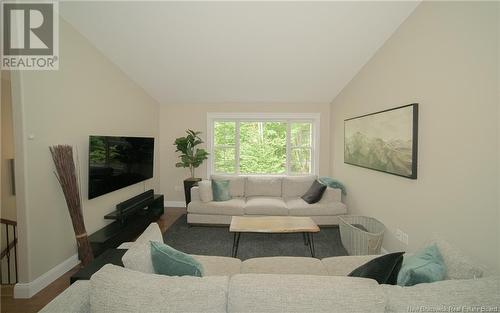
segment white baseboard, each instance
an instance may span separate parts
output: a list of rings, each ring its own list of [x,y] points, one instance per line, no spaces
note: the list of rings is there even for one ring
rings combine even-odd
[[[167,207],[176,207],[185,208],[186,206],[186,205],[185,201],[164,201],[164,206]]]
[[[56,266],[47,272],[43,274],[37,278],[33,281],[28,283],[17,283],[14,288],[14,298],[19,299],[25,299],[30,298],[57,279],[80,263],[77,253],[66,260]]]

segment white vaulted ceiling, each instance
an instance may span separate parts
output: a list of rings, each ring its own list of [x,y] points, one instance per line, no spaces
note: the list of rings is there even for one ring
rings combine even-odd
[[[237,103],[328,103],[332,100],[417,6],[419,2],[158,2],[131,1],[93,2],[71,2],[60,2],[60,12],[63,18],[79,30],[91,43],[162,104]]]

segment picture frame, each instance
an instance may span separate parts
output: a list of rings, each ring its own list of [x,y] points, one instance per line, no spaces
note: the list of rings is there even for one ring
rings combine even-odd
[[[394,175],[411,179],[417,179],[418,135],[418,111],[419,107],[418,103],[410,104],[372,113],[350,118],[344,120],[344,163]]]

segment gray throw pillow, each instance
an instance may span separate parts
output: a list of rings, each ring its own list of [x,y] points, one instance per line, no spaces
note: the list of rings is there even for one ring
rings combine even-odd
[[[368,278],[376,280],[380,284],[385,284],[396,285],[399,271],[400,271],[403,260],[403,256],[404,252],[397,252],[380,256],[372,260],[357,268],[347,276],[356,277]]]
[[[306,202],[310,204],[313,204],[321,200],[322,196],[328,186],[322,184],[316,180],[315,180],[309,189],[301,198]]]

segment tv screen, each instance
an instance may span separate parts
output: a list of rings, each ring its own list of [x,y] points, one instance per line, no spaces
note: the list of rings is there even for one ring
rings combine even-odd
[[[91,199],[153,177],[154,143],[154,138],[140,137],[89,136],[89,173],[88,198]]]

